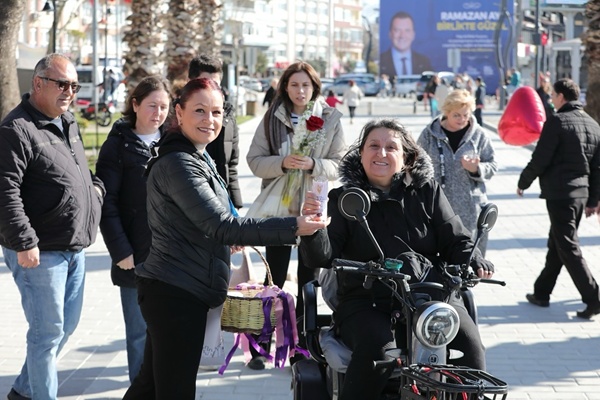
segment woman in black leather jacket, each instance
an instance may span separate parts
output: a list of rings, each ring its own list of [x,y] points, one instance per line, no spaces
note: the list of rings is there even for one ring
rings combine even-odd
[[[149,163],[147,190],[148,221],[152,234],[150,253],[145,262],[136,266],[138,297],[140,307],[148,328],[143,364],[140,372],[125,395],[124,399],[194,400],[195,396],[196,378],[202,350],[208,309],[222,305],[226,297],[229,278],[230,252],[244,245],[271,245],[294,244],[297,236],[307,235],[325,227],[326,223],[312,220],[310,216],[264,219],[239,218],[228,196],[226,188],[205,148],[220,133],[223,116],[223,96],[217,83],[208,79],[194,79],[187,83],[176,106],[176,124],[159,143],[158,156]]]
[[[337,201],[344,188],[358,187],[366,191],[370,197],[372,204],[367,220],[386,257],[394,257],[406,251],[413,251],[424,255],[435,265],[442,261],[454,264],[467,263],[473,243],[458,217],[453,211],[441,189],[434,179],[431,161],[405,128],[393,120],[371,121],[364,127],[358,142],[346,155],[340,164],[340,177],[345,186],[330,191],[328,209],[331,222],[327,229],[319,231],[314,235],[302,238],[300,250],[307,261],[307,266],[314,268],[330,268],[334,257],[359,261],[377,260],[379,256],[364,230],[355,222],[348,221],[338,212]],[[373,369],[373,360],[383,359],[384,350],[395,345],[390,319],[392,308],[389,289],[376,281],[370,290],[363,288],[363,279],[357,276],[339,274],[337,297],[339,303],[334,313],[334,319],[342,340],[353,350],[341,394],[342,400],[376,398],[383,389],[388,376]],[[463,350],[464,356],[459,364],[485,370],[485,356],[478,330],[462,304],[454,304],[461,318],[459,333],[452,345]],[[491,277],[494,267],[482,258],[477,249],[472,265],[481,277]],[[310,192],[303,208],[303,214],[313,213],[318,204]]]

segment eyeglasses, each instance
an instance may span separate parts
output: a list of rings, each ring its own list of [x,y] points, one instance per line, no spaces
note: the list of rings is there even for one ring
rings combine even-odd
[[[75,82],[71,82],[63,80],[57,80],[50,78],[46,77],[42,77],[40,76],[41,79],[48,81],[55,82],[57,85],[58,89],[62,91],[62,92],[66,92],[70,86],[73,93],[78,93],[82,86]]]

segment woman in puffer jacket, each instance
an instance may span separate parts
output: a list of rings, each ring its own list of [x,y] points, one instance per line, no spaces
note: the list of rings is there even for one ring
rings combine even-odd
[[[148,221],[152,234],[152,243],[148,257],[144,263],[136,265],[136,280],[139,304],[148,328],[143,363],[140,371],[123,399],[195,400],[196,378],[202,352],[208,309],[220,306],[226,298],[230,271],[230,253],[245,245],[280,245],[296,243],[297,236],[310,234],[325,227],[327,223],[313,220],[314,216],[262,219],[240,218],[228,195],[226,187],[206,149],[206,145],[214,140],[221,131],[224,110],[222,93],[216,81],[206,79],[193,79],[185,85],[175,109],[176,115],[175,124],[158,144],[158,156],[148,164],[147,198]]]

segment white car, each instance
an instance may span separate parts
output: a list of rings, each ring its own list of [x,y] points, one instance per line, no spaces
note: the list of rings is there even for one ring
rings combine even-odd
[[[244,88],[258,92],[262,92],[262,84],[258,79],[245,76],[241,76],[239,79],[240,83],[240,86],[244,87]]]

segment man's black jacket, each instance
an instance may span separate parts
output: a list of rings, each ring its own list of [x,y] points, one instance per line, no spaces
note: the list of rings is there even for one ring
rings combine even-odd
[[[522,172],[517,186],[525,191],[535,179],[539,177],[541,190],[541,198],[555,200],[573,198],[588,198],[586,207],[596,207],[600,198],[600,125],[584,112],[582,104],[576,101],[571,101],[562,106],[555,115],[551,116],[544,125],[540,138],[534,151],[530,162]]]

